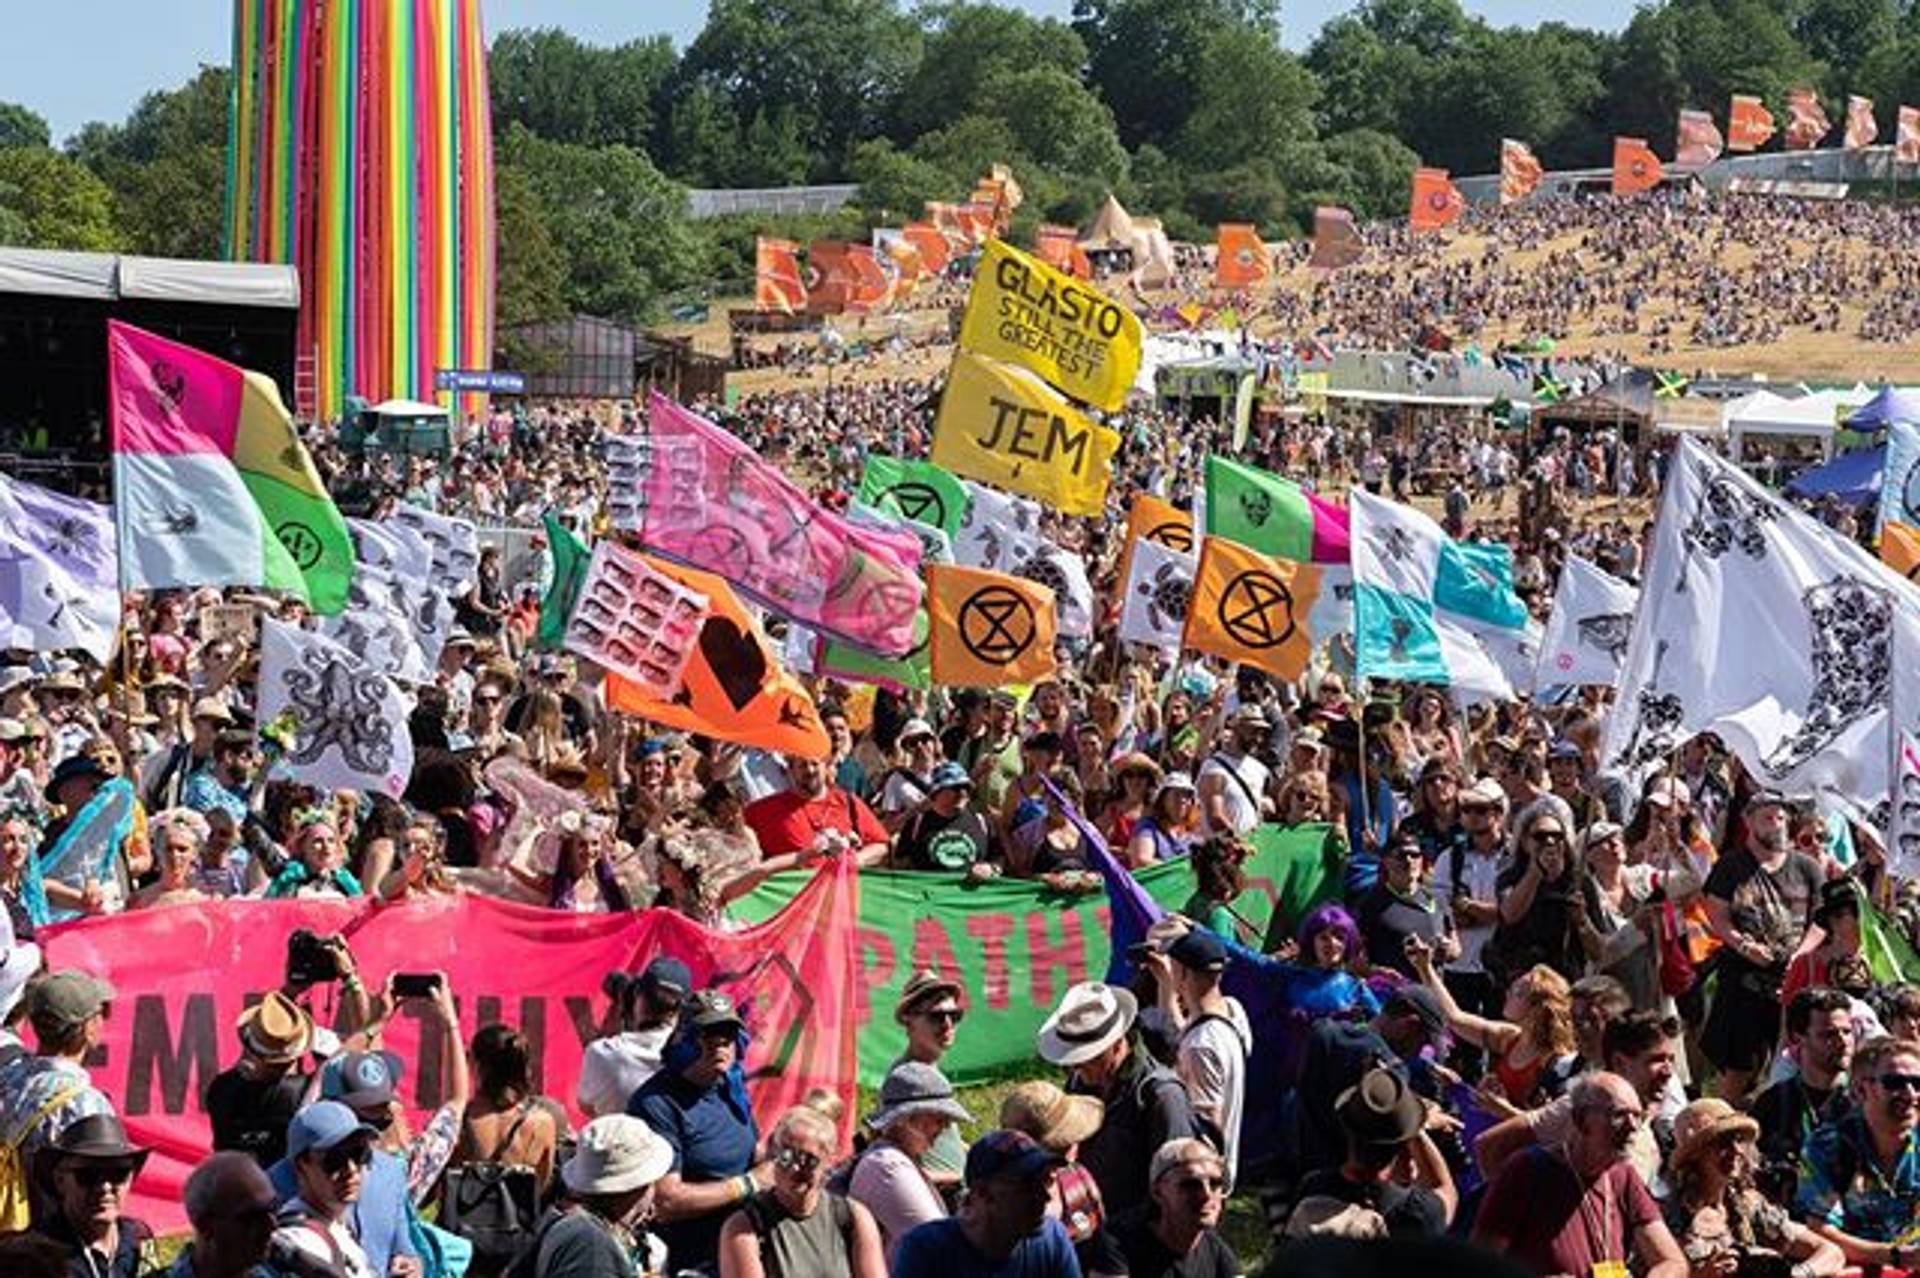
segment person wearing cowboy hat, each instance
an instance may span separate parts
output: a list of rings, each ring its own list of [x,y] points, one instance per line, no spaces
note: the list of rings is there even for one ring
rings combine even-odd
[[[922,1162],[943,1133],[957,1123],[972,1121],[972,1116],[957,1102],[952,1086],[935,1065],[906,1060],[889,1071],[880,1089],[879,1107],[866,1121],[876,1138],[856,1161],[848,1186],[848,1197],[866,1206],[878,1223],[888,1262],[892,1262],[901,1238],[920,1224],[947,1216],[942,1196],[926,1173]]]
[[[146,1161],[149,1151],[132,1143],[117,1116],[98,1113],[68,1123],[45,1149],[41,1161],[51,1188],[51,1211],[36,1215],[32,1232],[56,1245],[66,1255],[71,1272],[95,1278],[134,1278],[143,1272],[143,1250],[152,1241],[152,1231],[143,1222],[123,1214],[130,1188]]]
[[[1039,1056],[1068,1072],[1068,1091],[1100,1098],[1106,1107],[1100,1129],[1082,1144],[1080,1161],[1094,1179],[1109,1210],[1117,1215],[1143,1206],[1148,1198],[1147,1170],[1153,1151],[1167,1140],[1203,1134],[1194,1115],[1185,1083],[1140,1048],[1135,1030],[1139,1002],[1130,990],[1100,982],[1083,982],[1070,987],[1038,1032]]]
[[[1254,753],[1265,745],[1273,727],[1267,712],[1257,704],[1247,704],[1234,713],[1216,749],[1202,762],[1197,779],[1197,796],[1203,829],[1208,835],[1249,833],[1273,813],[1272,803],[1266,792],[1271,775],[1269,768]]]
[[[1428,1108],[1399,1072],[1376,1065],[1339,1096],[1334,1109],[1346,1142],[1346,1156],[1339,1166],[1312,1172],[1299,1183],[1299,1202],[1288,1227],[1288,1236],[1302,1236],[1331,1209],[1355,1205],[1379,1214],[1387,1235],[1437,1237],[1445,1232],[1458,1206],[1458,1195],[1444,1156],[1428,1134]],[[1410,1162],[1413,1180],[1402,1180],[1403,1154]]]
[[[1049,1215],[1053,1184],[1064,1159],[1023,1132],[997,1130],[985,1134],[969,1151],[965,1174],[967,1190],[959,1215],[918,1226],[899,1246],[891,1273],[919,1278],[995,1278],[1004,1274],[1024,1278],[1073,1278],[1081,1272],[1070,1238],[1059,1220]],[[1144,1180],[1147,1168],[1144,1162],[1139,1172]]]
[[[977,879],[993,868],[994,838],[986,819],[968,803],[974,784],[961,764],[942,761],[929,776],[926,800],[899,829],[896,841],[895,862],[902,867],[938,873],[964,872]]]
[[[1722,1272],[1730,1262],[1736,1269],[1749,1258],[1774,1257],[1780,1263],[1772,1272],[1787,1272],[1794,1278],[1838,1274],[1848,1262],[1840,1248],[1767,1202],[1751,1182],[1757,1163],[1755,1145],[1759,1124],[1718,1098],[1702,1098],[1687,1105],[1674,1119],[1675,1147],[1669,1161],[1670,1193],[1663,1208],[1667,1223],[1695,1271]]]
[[[242,1151],[254,1157],[264,1169],[285,1158],[287,1125],[300,1108],[316,1070],[313,1060],[321,1033],[306,1009],[280,990],[273,990],[239,1016],[234,1025],[242,1051],[235,1064],[215,1075],[206,1088],[204,1104],[212,1130],[214,1149]]]
[[[956,1042],[958,1026],[967,1013],[965,989],[961,982],[931,969],[914,974],[903,988],[895,1007],[894,1018],[907,1032],[906,1050],[893,1064],[915,1061],[935,1067]],[[945,1127],[921,1161],[922,1168],[942,1192],[958,1186],[964,1164],[965,1146],[955,1125]]]

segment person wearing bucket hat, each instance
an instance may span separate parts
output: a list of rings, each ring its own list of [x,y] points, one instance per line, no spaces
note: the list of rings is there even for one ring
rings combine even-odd
[[[1105,1107],[1102,1125],[1081,1147],[1080,1160],[1098,1185],[1108,1211],[1116,1215],[1142,1207],[1148,1199],[1147,1167],[1154,1149],[1168,1139],[1202,1134],[1185,1086],[1174,1072],[1156,1062],[1139,1044],[1134,1029],[1139,1003],[1129,990],[1099,982],[1083,982],[1070,987],[1038,1032],[1039,1056],[1068,1071],[1068,1091],[1101,1099]]]
[[[1458,1195],[1444,1156],[1426,1131],[1428,1108],[1398,1071],[1377,1066],[1368,1070],[1336,1099],[1335,1113],[1345,1138],[1346,1154],[1339,1167],[1318,1169],[1301,1180],[1296,1216],[1304,1220],[1321,1220],[1337,1206],[1359,1206],[1379,1214],[1389,1235],[1437,1237],[1445,1232],[1458,1205]],[[1410,1184],[1396,1174],[1404,1155],[1410,1157],[1414,1175]]]
[[[529,1272],[539,1278],[596,1278],[637,1273],[636,1261],[649,1273],[665,1273],[671,1252],[648,1228],[657,1213],[657,1185],[673,1166],[675,1153],[670,1144],[641,1120],[621,1113],[596,1117],[581,1131],[575,1154],[561,1170],[566,1200],[547,1209],[529,1246],[534,1260]]]
[[[869,1209],[879,1226],[888,1261],[892,1262],[901,1239],[918,1225],[947,1215],[940,1193],[924,1169],[924,1160],[942,1134],[956,1123],[972,1121],[970,1113],[956,1101],[951,1084],[934,1065],[906,1060],[889,1071],[880,1090],[878,1107],[865,1124],[877,1137],[858,1158],[848,1183],[848,1196]]]
[[[927,800],[900,826],[894,859],[901,867],[933,872],[974,872],[976,867],[989,866],[994,844],[991,830],[985,818],[968,803],[974,786],[964,767],[955,762],[941,762],[929,775]]]
[[[1746,1256],[1758,1260],[1770,1254],[1781,1262],[1775,1272],[1791,1273],[1796,1278],[1840,1273],[1848,1262],[1840,1247],[1768,1203],[1750,1182],[1756,1161],[1754,1145],[1759,1125],[1718,1098],[1702,1098],[1687,1105],[1673,1121],[1675,1144],[1669,1163],[1670,1193],[1663,1208],[1666,1219],[1687,1259],[1699,1270],[1729,1257],[1744,1271]]]
[[[932,788],[931,775],[942,762],[940,738],[926,719],[916,717],[908,720],[901,728],[896,743],[902,762],[887,771],[878,785],[874,808],[883,825],[892,833],[897,833],[909,817],[930,795]]]
[[[102,1113],[70,1122],[47,1147],[41,1160],[52,1190],[51,1211],[36,1214],[32,1232],[52,1242],[66,1256],[73,1272],[100,1278],[133,1278],[142,1271],[142,1251],[153,1237],[145,1223],[123,1214],[131,1187],[146,1162],[149,1151],[132,1143],[118,1117]]]
[[[920,1278],[993,1278],[1016,1274],[1025,1278],[1068,1278],[1081,1272],[1071,1241],[1061,1222],[1049,1214],[1053,1182],[1064,1160],[1023,1132],[997,1130],[985,1134],[969,1151],[965,1177],[968,1189],[958,1216],[919,1225],[899,1246],[890,1272]]]

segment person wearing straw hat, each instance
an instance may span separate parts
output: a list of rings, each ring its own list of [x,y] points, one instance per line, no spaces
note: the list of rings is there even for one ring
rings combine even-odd
[[[1839,1247],[1791,1218],[1784,1209],[1766,1200],[1753,1185],[1759,1124],[1718,1098],[1703,1098],[1688,1104],[1674,1120],[1675,1147],[1669,1161],[1670,1192],[1664,1207],[1665,1218],[1695,1273],[1737,1272],[1772,1259],[1772,1272],[1803,1278],[1840,1273],[1847,1260]]]
[[[879,1225],[889,1264],[904,1236],[918,1225],[947,1215],[941,1194],[923,1166],[926,1156],[945,1131],[955,1123],[972,1121],[970,1113],[956,1101],[952,1085],[934,1065],[908,1060],[890,1070],[880,1089],[879,1107],[866,1121],[877,1138],[858,1158],[849,1181],[848,1196],[867,1207]]]
[[[148,1158],[149,1151],[132,1143],[118,1117],[101,1113],[70,1122],[46,1148],[42,1161],[52,1188],[51,1211],[42,1216],[37,1213],[32,1232],[53,1242],[67,1257],[72,1272],[96,1278],[133,1278],[143,1271],[143,1252],[153,1235],[146,1224],[123,1214],[130,1189]]]
[[[1115,789],[1096,823],[1111,847],[1120,848],[1128,846],[1139,822],[1146,817],[1162,777],[1161,767],[1147,754],[1136,751],[1124,755],[1113,764],[1112,773]]]
[[[894,1018],[907,1031],[907,1047],[894,1066],[910,1060],[936,1066],[956,1042],[958,1026],[967,1013],[965,989],[961,982],[931,969],[916,973],[907,981],[896,1004]],[[946,1126],[922,1160],[920,1165],[943,1195],[958,1188],[964,1165],[965,1145],[955,1125]]]
[[[655,1186],[670,1170],[675,1159],[671,1145],[638,1118],[618,1113],[593,1119],[581,1132],[575,1154],[561,1170],[567,1201],[549,1209],[530,1245],[534,1278],[632,1278],[665,1272],[669,1251],[647,1228],[655,1212]],[[644,1272],[636,1263],[636,1256],[645,1262]]]
[[[266,1168],[284,1158],[287,1126],[300,1107],[316,1070],[312,1061],[320,1033],[307,1010],[277,989],[241,1013],[234,1025],[243,1051],[234,1065],[214,1076],[207,1086],[204,1103],[212,1127],[213,1149],[247,1152]]]
[[[1049,1214],[1061,1222],[1074,1246],[1084,1275],[1123,1274],[1126,1260],[1107,1225],[1107,1213],[1097,1185],[1088,1171],[1077,1162],[1079,1144],[1097,1132],[1104,1118],[1104,1104],[1094,1097],[1070,1094],[1047,1080],[1032,1080],[1016,1086],[1003,1098],[998,1120],[1002,1129],[1022,1132],[1064,1159],[1054,1179]]]
[[[1129,990],[1101,982],[1083,982],[1070,987],[1038,1033],[1039,1056],[1068,1072],[1068,1091],[1100,1098],[1106,1106],[1101,1127],[1081,1145],[1081,1160],[1099,1186],[1108,1210],[1116,1215],[1143,1206],[1148,1198],[1147,1168],[1153,1152],[1168,1140],[1202,1134],[1185,1085],[1175,1073],[1158,1064],[1139,1044],[1135,1030],[1139,1002]]]

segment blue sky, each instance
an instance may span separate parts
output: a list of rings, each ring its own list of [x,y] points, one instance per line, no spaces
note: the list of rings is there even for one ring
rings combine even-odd
[[[225,64],[229,58],[232,4],[214,0],[24,0],[8,6],[7,36],[0,44],[0,99],[23,103],[48,118],[58,142],[92,119],[120,121],[144,93],[184,82],[204,63]],[[522,26],[560,26],[594,43],[616,43],[638,36],[667,32],[683,45],[701,28],[707,0],[483,0],[488,32]],[[1618,29],[1630,14],[1628,3],[1577,3],[1573,0],[1464,0],[1466,9],[1501,25],[1559,20]],[[1282,11],[1289,45],[1304,46],[1328,17],[1352,8],[1352,0],[1287,0]],[[1071,11],[1071,0],[1013,0],[1028,11],[1064,17]]]

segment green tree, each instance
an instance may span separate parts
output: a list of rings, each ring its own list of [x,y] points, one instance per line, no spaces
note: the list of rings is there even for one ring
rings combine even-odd
[[[132,251],[154,255],[206,259],[223,255],[225,234],[225,186],[230,76],[225,68],[203,67],[193,79],[176,89],[146,94],[122,125],[90,123],[68,143],[68,154],[91,170],[112,192],[117,220]]]
[[[549,140],[592,146],[620,144],[642,149],[650,146],[655,125],[654,101],[673,72],[677,62],[670,38],[663,36],[631,41],[611,48],[593,46],[558,28],[506,31],[495,39],[487,61],[495,133],[501,137],[514,122]]]
[[[1080,175],[1112,184],[1124,175],[1128,161],[1117,135],[1111,111],[1076,78],[1056,67],[998,72],[984,87],[983,98],[993,105],[986,113],[1002,120],[1015,143],[1016,149],[1037,164],[1061,175]]]
[[[1206,58],[1210,40],[1224,28],[1238,24],[1254,25],[1277,38],[1277,23],[1272,5],[1250,5],[1239,0],[1074,0],[1074,26],[1088,46],[1090,82],[1113,112],[1122,142],[1130,148],[1148,142],[1169,148],[1180,136],[1207,75]]]
[[[1238,25],[1219,28],[1208,38],[1204,53],[1205,73],[1182,131],[1178,153],[1199,167],[1225,167],[1279,144],[1311,140],[1316,130],[1312,112],[1318,88],[1310,72],[1267,32],[1248,26]]]
[[[0,150],[0,225],[21,247],[109,252],[122,250],[125,241],[115,221],[112,192],[86,168],[67,156],[43,147],[13,147]]]
[[[0,102],[0,149],[19,147],[50,147],[51,133],[46,120],[35,112],[21,105],[8,102]]]
[[[1419,156],[1393,136],[1373,130],[1359,129],[1332,136],[1323,143],[1327,158],[1347,176],[1342,202],[1362,218],[1382,219],[1404,215],[1410,198],[1412,172],[1418,166]]]
[[[1894,0],[1808,0],[1794,27],[1794,33],[1809,57],[1825,64],[1829,72],[1827,88],[1837,95],[1859,88],[1858,73],[1875,52],[1899,41],[1901,10]]]
[[[860,205],[876,217],[887,221],[918,219],[925,201],[949,198],[955,190],[954,180],[943,168],[921,157],[902,152],[886,139],[871,139],[855,144],[849,159],[848,178],[860,184]]]
[[[892,114],[892,135],[904,144],[971,111],[991,110],[992,103],[983,97],[984,87],[999,75],[1052,68],[1078,79],[1087,59],[1087,49],[1077,33],[1064,23],[993,4],[949,0],[922,8],[918,16],[925,29],[923,54],[902,87]]]

